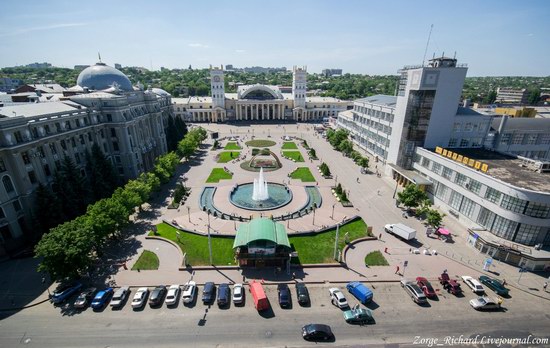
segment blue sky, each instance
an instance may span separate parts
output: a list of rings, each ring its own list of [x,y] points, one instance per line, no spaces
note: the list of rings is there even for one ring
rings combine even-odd
[[[71,1],[3,0],[0,13],[0,67],[47,61],[57,66],[71,67],[77,64],[93,64],[99,50],[105,63],[158,68],[162,66],[169,68],[231,64],[237,67],[252,66],[280,66],[307,65],[310,72],[319,72],[324,68],[342,68],[345,72],[371,74],[393,74],[404,65],[421,64],[430,26],[434,25],[427,56],[457,53],[458,60],[469,65],[468,76],[506,75],[550,76],[550,43],[550,1],[484,1],[480,0],[440,1],[365,1],[329,0],[229,1],[119,1],[115,0]]]

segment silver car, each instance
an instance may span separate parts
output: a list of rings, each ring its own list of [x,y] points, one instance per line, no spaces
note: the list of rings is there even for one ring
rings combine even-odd
[[[143,307],[147,300],[149,292],[148,288],[144,287],[138,289],[133,298],[132,303],[132,307],[136,309],[139,308]]]
[[[479,310],[494,310],[499,309],[501,305],[500,302],[502,301],[489,298],[489,297],[484,296],[479,298],[470,300],[470,304],[474,309]]]
[[[233,300],[234,304],[242,304],[244,299],[244,289],[242,284],[240,283],[238,283],[234,285],[233,290]]]
[[[427,299],[424,293],[420,287],[418,286],[416,282],[411,281],[404,279],[402,280],[401,281],[401,285],[405,290],[411,297],[411,298],[415,303],[420,304],[427,303]]]
[[[196,282],[192,281],[188,281],[184,286],[183,290],[182,295],[183,302],[187,304],[193,302],[194,299],[196,294],[197,290]]]
[[[115,308],[119,307],[124,303],[128,296],[130,292],[129,287],[121,287],[115,292],[111,301],[110,304],[111,307]]]
[[[180,286],[175,284],[176,285],[171,285],[168,289],[168,290],[165,302],[168,305],[166,306],[171,306],[176,304],[178,299],[178,297],[180,290]]]

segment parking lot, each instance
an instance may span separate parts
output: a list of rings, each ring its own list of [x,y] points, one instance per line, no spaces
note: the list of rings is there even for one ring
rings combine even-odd
[[[263,313],[258,313],[247,289],[245,305],[241,306],[230,305],[221,309],[215,304],[206,307],[200,300],[202,285],[198,293],[198,301],[184,306],[180,299],[176,306],[168,308],[165,304],[157,308],[150,308],[148,304],[139,310],[132,309],[130,302],[137,288],[133,288],[128,300],[119,310],[113,310],[109,306],[97,312],[89,308],[79,312],[67,303],[57,308],[48,303],[22,311],[2,321],[0,338],[4,347],[12,347],[28,340],[28,344],[43,347],[74,346],[76,341],[80,347],[171,346],[184,343],[195,346],[241,346],[246,344],[254,346],[301,345],[315,344],[302,340],[300,328],[307,323],[322,323],[330,325],[335,336],[335,344],[397,343],[405,345],[412,344],[418,337],[438,337],[442,339],[449,335],[461,335],[468,336],[478,334],[524,336],[533,335],[539,337],[549,332],[550,320],[546,313],[548,306],[547,301],[519,292],[512,292],[510,299],[505,300],[502,310],[493,312],[477,312],[470,307],[468,301],[476,296],[466,289],[464,297],[456,297],[445,292],[422,307],[411,301],[410,296],[396,283],[369,284],[374,293],[374,300],[369,306],[377,323],[365,326],[348,324],[344,321],[342,311],[331,304],[328,291],[330,284],[308,286],[312,304],[305,308],[297,304],[294,284],[290,286],[292,297],[292,308],[282,310],[277,301],[277,289],[275,285],[263,286],[270,303],[270,309]],[[340,285],[351,306],[359,302]],[[487,295],[494,295],[490,289]],[[74,295],[69,302],[74,302]]]

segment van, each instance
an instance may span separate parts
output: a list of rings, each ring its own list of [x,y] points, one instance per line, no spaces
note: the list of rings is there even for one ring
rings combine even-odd
[[[249,287],[251,294],[253,298],[254,304],[257,311],[261,311],[265,310],[269,308],[269,303],[262,286],[261,283],[260,283],[256,281],[252,281],[249,285]]]
[[[346,287],[349,292],[353,295],[362,303],[366,305],[367,303],[371,302],[373,298],[373,294],[372,290],[371,290],[363,284],[359,282],[355,281],[356,282],[352,282],[348,283]]]

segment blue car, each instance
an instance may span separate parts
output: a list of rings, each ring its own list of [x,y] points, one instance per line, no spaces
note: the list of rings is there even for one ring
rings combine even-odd
[[[68,283],[60,284],[53,293],[51,297],[51,302],[55,304],[59,304],[64,302],[69,297],[77,292],[82,288],[82,284],[79,282],[75,282],[71,283]]]
[[[94,309],[100,309],[104,307],[107,303],[113,294],[113,289],[111,288],[106,288],[106,289],[99,291],[96,295],[92,301],[91,306]]]

